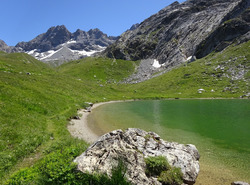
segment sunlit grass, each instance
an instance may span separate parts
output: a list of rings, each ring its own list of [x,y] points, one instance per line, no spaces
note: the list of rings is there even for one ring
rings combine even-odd
[[[184,98],[238,98],[249,91],[249,72],[245,76],[245,80],[233,80],[221,74],[226,72],[214,69],[219,65],[224,65],[226,61],[232,60],[227,66],[234,66],[245,65],[249,71],[250,58],[249,48],[250,42],[238,46],[230,48],[220,53],[213,53],[205,58],[180,67],[169,72],[163,75],[138,84],[122,84],[118,83],[134,72],[138,62],[126,61],[101,58],[87,58],[67,63],[57,68],[53,68],[43,63],[24,53],[15,54],[7,54],[0,51],[0,166],[0,178],[4,180],[11,174],[26,165],[22,165],[22,161],[29,156],[39,153],[38,158],[42,158],[49,153],[54,151],[61,147],[73,147],[80,144],[87,146],[83,141],[75,141],[70,135],[66,128],[68,122],[68,118],[76,114],[78,108],[82,108],[85,102],[98,102],[111,100],[134,99]],[[201,88],[206,90],[200,94],[196,91]],[[213,88],[214,92],[210,92]]]

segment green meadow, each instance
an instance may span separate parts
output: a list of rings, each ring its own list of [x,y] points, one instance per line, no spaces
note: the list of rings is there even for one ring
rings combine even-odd
[[[78,184],[77,180],[90,177],[83,177],[76,172],[74,164],[71,164],[72,160],[89,146],[83,141],[71,137],[66,127],[70,118],[77,114],[77,110],[85,107],[87,102],[100,102],[114,100],[141,99],[193,98],[237,98],[249,92],[249,86],[250,72],[244,74],[244,79],[232,79],[230,75],[239,73],[244,69],[249,71],[250,63],[249,42],[236,46],[232,46],[220,53],[213,53],[206,57],[191,63],[185,64],[171,71],[153,79],[137,84],[123,84],[119,82],[133,73],[140,62],[126,61],[95,57],[96,58],[87,58],[67,63],[58,67],[52,67],[43,63],[24,53],[18,53],[8,54],[0,51],[0,179],[2,184],[48,184],[63,183]],[[93,181],[99,182],[103,177],[95,176]],[[205,89],[203,93],[196,92],[200,88]]]

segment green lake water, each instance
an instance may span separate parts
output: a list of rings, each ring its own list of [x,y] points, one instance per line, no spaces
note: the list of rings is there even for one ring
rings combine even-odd
[[[88,118],[89,125],[97,134],[102,134],[115,129],[125,129],[130,127],[143,129],[147,131],[153,131],[160,135],[164,140],[177,142],[186,144],[191,143],[197,147],[201,155],[201,180],[200,184],[204,184],[205,180],[207,185],[210,178],[218,178],[218,183],[225,184],[232,180],[242,180],[250,182],[250,100],[207,100],[158,100],[144,101],[124,102],[108,104],[95,108]]]

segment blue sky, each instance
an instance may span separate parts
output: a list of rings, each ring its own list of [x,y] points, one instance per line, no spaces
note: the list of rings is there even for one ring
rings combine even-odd
[[[5,41],[8,45],[13,46],[22,41],[29,41],[38,35],[47,31],[52,26],[61,25],[65,25],[69,31],[74,32],[79,28],[80,29],[86,31],[93,28],[98,28],[105,33],[116,37],[131,27],[134,23],[139,23],[168,5],[174,2],[174,0],[4,0],[1,3],[0,19],[1,17],[0,34],[0,39]],[[185,0],[181,0],[178,2],[182,2]]]

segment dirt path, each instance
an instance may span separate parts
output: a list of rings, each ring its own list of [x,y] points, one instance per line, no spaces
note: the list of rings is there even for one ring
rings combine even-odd
[[[79,114],[80,119],[72,119],[67,127],[72,136],[77,138],[85,140],[87,143],[91,144],[97,140],[100,136],[97,135],[88,127],[87,120],[88,115],[92,113],[90,112],[86,112],[86,110],[84,109],[82,109],[78,111],[78,116]],[[104,102],[98,103],[93,105],[91,109],[92,110],[104,104],[114,103],[119,102],[125,102],[123,101],[110,101],[108,102]]]
[[[83,108],[82,110],[78,111],[78,115],[80,115],[80,119],[72,119],[67,127],[72,136],[77,138],[85,140],[87,143],[91,144],[97,140],[99,136],[98,136],[88,127],[87,122],[87,116],[91,113],[85,111]]]

